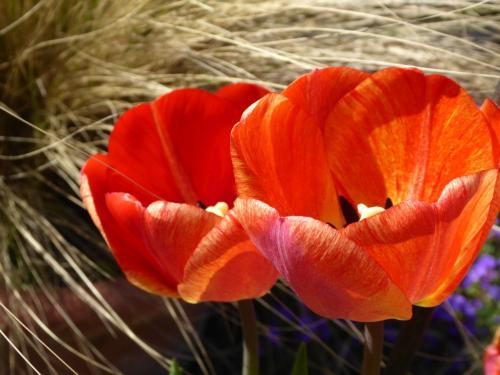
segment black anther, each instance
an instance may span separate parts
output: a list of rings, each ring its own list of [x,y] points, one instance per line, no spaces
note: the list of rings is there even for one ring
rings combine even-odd
[[[390,197],[388,197],[385,202],[384,208],[387,209],[391,208],[393,205],[393,203]]]
[[[341,196],[339,196],[339,201],[342,212],[344,217],[346,221],[346,225],[359,221],[359,216],[357,212],[351,204],[345,197]]]

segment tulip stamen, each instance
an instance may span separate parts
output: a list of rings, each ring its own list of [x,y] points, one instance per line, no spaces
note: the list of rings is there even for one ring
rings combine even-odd
[[[210,206],[205,209],[206,211],[214,214],[218,216],[223,217],[226,215],[229,210],[229,207],[227,203],[225,202],[217,202],[214,206]]]
[[[197,200],[197,205],[199,208],[206,209],[208,207],[203,201],[199,200],[198,202]]]

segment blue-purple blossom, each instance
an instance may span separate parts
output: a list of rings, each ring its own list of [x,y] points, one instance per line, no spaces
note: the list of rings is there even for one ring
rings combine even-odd
[[[478,259],[472,267],[469,272],[464,279],[462,283],[462,288],[468,288],[474,284],[479,283],[483,288],[487,288],[493,280],[497,278],[500,265],[500,261],[491,255],[485,254],[478,258]]]

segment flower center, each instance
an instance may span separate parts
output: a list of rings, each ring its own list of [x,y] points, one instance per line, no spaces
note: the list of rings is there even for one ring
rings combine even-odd
[[[339,195],[339,202],[342,213],[345,219],[346,223],[344,227],[352,223],[362,220],[380,213],[392,207],[393,203],[390,197],[387,198],[385,202],[384,207],[376,206],[369,207],[364,204],[357,204],[357,211],[354,207],[345,197]],[[332,224],[328,223],[330,226],[334,227]]]
[[[225,202],[218,202],[213,206],[209,206],[205,208],[206,211],[212,213],[221,217],[224,217],[227,213],[229,211],[229,207],[227,203]]]
[[[359,214],[359,221],[363,220],[370,217],[378,214],[385,211],[385,208],[379,206],[375,206],[369,207],[363,204],[358,204],[357,206],[357,210]]]

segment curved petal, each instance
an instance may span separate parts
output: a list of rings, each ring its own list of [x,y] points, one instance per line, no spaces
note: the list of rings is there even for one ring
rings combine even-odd
[[[429,283],[435,284],[436,272],[431,268],[446,249],[431,246],[437,227],[437,213],[432,204],[416,201],[406,201],[381,213],[350,225],[341,230],[342,234],[361,247],[384,269],[412,303],[419,301]]]
[[[336,230],[319,221],[304,217],[280,217],[277,211],[264,203],[256,200],[238,199],[235,203],[235,209],[245,230],[262,253],[270,260],[299,296],[310,308],[319,314],[331,318],[342,318],[360,321],[377,321],[392,318],[408,320],[411,316],[411,305],[399,288],[395,285],[384,270],[360,247]]]
[[[149,205],[144,213],[144,232],[147,243],[160,264],[164,265],[166,269],[170,272],[179,284],[183,279],[185,265],[202,239],[221,219],[220,217],[195,206],[173,203],[162,201],[158,201]]]
[[[269,90],[257,85],[248,83],[233,83],[222,87],[216,91],[215,95],[221,98],[231,101],[236,111],[240,114],[249,106],[265,95],[269,93]]]
[[[496,153],[496,160],[498,161],[500,157],[500,107],[490,99],[486,99],[483,103],[481,107],[481,111],[487,122],[490,128],[494,142]]]
[[[160,199],[181,202],[183,197],[176,185],[170,170],[158,136],[150,104],[142,104],[125,112],[119,119],[114,127],[109,140],[107,162],[111,168],[109,173],[115,175],[112,182],[108,179],[109,186],[105,191],[125,191],[133,195],[146,206],[153,201]]]
[[[333,106],[347,93],[357,86],[361,82],[369,76],[370,74],[356,69],[345,67],[329,67],[322,69],[317,69],[307,74],[303,75],[289,85],[282,93],[296,105],[304,110],[314,117],[322,130],[324,129],[326,119]]]
[[[446,77],[435,75],[426,76],[415,69],[388,68],[373,74],[340,99],[329,114],[325,125],[325,141],[330,168],[337,182],[340,193],[350,198],[355,204],[363,203],[369,206],[383,206],[385,199],[389,196],[395,204],[408,199],[430,202],[436,201],[445,185],[454,178],[495,167],[491,138],[486,122],[472,99],[459,85]]]
[[[455,179],[445,188],[436,205],[438,210],[440,222],[440,231],[439,246],[448,249],[444,256],[445,264],[439,278],[438,285],[433,293],[417,304],[424,306],[435,306],[447,298],[457,287],[476,258],[490,231],[497,217],[500,207],[500,178],[498,169],[493,169],[476,174]],[[458,210],[463,204],[463,209]]]
[[[239,119],[242,112],[246,107],[265,94],[267,90],[255,85],[242,83],[225,86],[218,91],[217,96],[201,90],[189,89],[176,90],[162,96],[152,103],[138,105],[124,113],[117,122],[110,137],[109,143],[108,164],[123,177],[114,182],[115,191],[126,191],[138,198],[145,206],[158,199],[175,202],[187,202],[193,204],[200,200],[209,206],[219,201],[232,202],[236,196],[229,152],[229,140],[231,128]]]
[[[203,239],[186,265],[183,283],[179,287],[179,291],[182,298],[190,302],[209,301],[217,301],[226,302],[259,297],[268,292],[276,281],[278,276],[277,272],[273,267],[250,242],[241,225],[235,217],[234,212],[230,211],[207,236]]]
[[[412,303],[416,303],[427,306],[437,305],[449,295],[460,281],[476,256],[490,229],[499,206],[497,169],[455,179],[447,185],[438,202],[434,204],[416,201],[406,201],[379,214],[346,227],[341,233],[363,248],[390,276]]]
[[[299,215],[315,217],[338,226],[343,225],[344,220],[340,212],[336,192],[328,170],[324,153],[322,136],[315,120],[297,107],[286,97],[276,94],[269,94],[258,102],[232,130],[232,151],[236,182],[240,196],[246,198],[257,198],[275,207],[284,215]]]
[[[96,155],[87,161],[82,169],[81,182],[81,193],[83,201],[94,222],[105,238],[120,266],[131,283],[150,292],[170,296],[177,296],[176,283],[169,275],[164,273],[161,268],[151,264],[143,255],[148,252],[139,233],[127,230],[115,220],[106,206],[105,197],[108,187],[108,181],[111,173],[108,167],[108,159],[106,155]]]
[[[231,203],[235,198],[235,189],[229,147],[230,131],[233,125],[239,120],[241,113],[236,110],[230,102],[202,90],[190,89],[183,89],[174,91],[157,99],[152,105],[155,122],[163,150],[169,163],[168,167],[174,177],[175,183],[183,195],[183,202],[193,204],[200,201],[209,206],[221,201]]]

